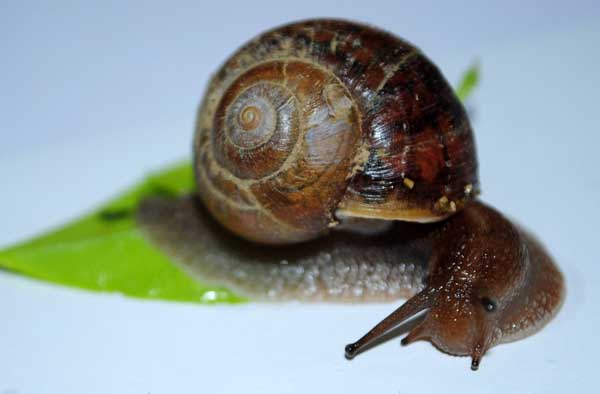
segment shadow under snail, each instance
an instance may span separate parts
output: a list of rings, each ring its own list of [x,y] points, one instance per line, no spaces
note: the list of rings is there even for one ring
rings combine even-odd
[[[477,369],[483,354],[494,345],[523,338],[541,329],[558,311],[565,293],[563,277],[545,250],[533,237],[476,198],[479,188],[474,137],[465,110],[436,66],[414,46],[377,28],[340,20],[310,20],[282,26],[258,36],[235,52],[212,78],[199,110],[193,147],[197,194],[176,199],[152,198],[143,202],[137,216],[146,235],[193,275],[205,282],[225,285],[243,295],[259,300],[350,301],[388,301],[410,298],[358,341],[345,347],[348,358],[397,325],[425,310],[421,320],[402,341],[403,345],[424,338],[445,353],[472,357],[472,369]]]

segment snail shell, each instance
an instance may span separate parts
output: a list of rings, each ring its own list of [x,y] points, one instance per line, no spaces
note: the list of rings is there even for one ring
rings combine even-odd
[[[290,243],[315,238],[338,224],[340,219],[356,217],[427,222],[441,220],[463,207],[478,191],[477,164],[472,132],[463,107],[438,69],[415,47],[381,30],[345,21],[313,20],[280,27],[261,35],[242,47],[227,60],[213,77],[199,111],[194,144],[194,164],[200,197],[210,211],[226,228],[247,239],[265,243]]]

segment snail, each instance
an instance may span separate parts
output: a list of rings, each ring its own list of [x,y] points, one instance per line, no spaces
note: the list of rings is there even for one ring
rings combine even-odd
[[[137,218],[145,235],[190,273],[205,282],[228,286],[242,295],[261,300],[350,301],[389,301],[409,299],[345,351],[349,359],[386,332],[420,313],[421,320],[402,341],[403,345],[423,338],[445,353],[471,357],[471,369],[476,370],[484,353],[492,346],[526,337],[541,329],[558,312],[566,291],[562,275],[539,241],[480,200],[474,137],[465,110],[436,66],[416,47],[382,30],[353,22],[323,19],[298,22],[275,28],[248,42],[229,58],[211,79],[198,113],[193,145],[196,194],[173,199],[149,198],[140,205]]]

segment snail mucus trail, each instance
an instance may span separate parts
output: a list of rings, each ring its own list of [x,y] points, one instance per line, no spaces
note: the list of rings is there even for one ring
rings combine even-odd
[[[278,27],[253,39],[235,52],[212,78],[199,110],[193,147],[197,193],[179,199],[151,198],[141,204],[137,218],[145,234],[193,276],[205,283],[224,285],[249,298],[270,301],[293,300],[316,301],[391,301],[408,297],[406,302],[356,342],[345,347],[349,358],[393,327],[423,311],[423,318],[402,341],[404,345],[423,338],[445,353],[472,357],[472,369],[477,369],[482,356],[491,346],[529,336],[544,326],[558,311],[565,293],[562,275],[538,241],[476,198],[479,188],[474,137],[465,110],[436,66],[414,46],[380,29],[342,20],[311,20]]]

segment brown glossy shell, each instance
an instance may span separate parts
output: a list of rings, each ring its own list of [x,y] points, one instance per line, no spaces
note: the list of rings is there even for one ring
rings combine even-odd
[[[441,220],[459,209],[478,191],[477,164],[473,136],[465,110],[440,72],[417,48],[385,32],[365,25],[340,20],[312,20],[279,27],[255,38],[232,55],[212,78],[199,111],[194,142],[195,168],[199,194],[208,208],[225,227],[248,239],[268,243],[296,242],[316,237],[338,223],[338,217],[362,217],[422,221]]]

